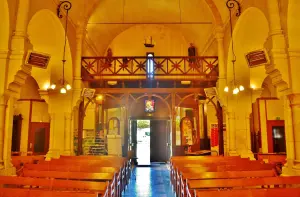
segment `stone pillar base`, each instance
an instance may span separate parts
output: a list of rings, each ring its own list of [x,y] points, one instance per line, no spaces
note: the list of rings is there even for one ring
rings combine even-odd
[[[229,151],[229,156],[238,156],[240,155],[236,152],[238,151],[233,150],[235,151]]]
[[[10,167],[8,168],[4,168],[0,169],[0,175],[3,176],[7,176],[16,175],[16,168],[14,167]]]
[[[248,150],[247,152],[243,153],[242,153],[241,157],[244,158],[249,158],[251,160],[256,160],[252,151]]]
[[[54,150],[49,150],[46,156],[46,160],[45,158],[46,161],[50,161],[52,158],[57,159],[60,157],[60,152],[61,151],[57,150],[52,149]]]
[[[67,156],[71,156],[71,151],[69,150],[65,150],[62,155]]]

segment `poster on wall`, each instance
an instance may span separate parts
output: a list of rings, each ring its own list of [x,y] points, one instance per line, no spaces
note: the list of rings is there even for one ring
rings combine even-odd
[[[219,145],[219,139],[218,139],[219,137],[218,124],[211,124],[210,130],[211,134],[211,147],[214,147]]]

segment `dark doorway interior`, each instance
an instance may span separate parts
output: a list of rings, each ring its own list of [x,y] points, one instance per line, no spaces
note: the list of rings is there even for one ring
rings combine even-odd
[[[12,138],[12,142],[11,151],[13,155],[18,155],[20,151],[20,145],[21,133],[22,123],[22,119],[23,119],[21,114],[19,115],[15,115],[13,119],[13,127]]]
[[[150,147],[149,145],[150,150],[145,150],[145,153],[149,151],[150,153],[150,162],[167,162],[169,159],[171,153],[170,150],[171,149],[170,142],[170,129],[169,120],[150,120]],[[137,120],[131,120],[131,126],[130,145],[130,150],[133,151],[134,156],[137,158],[137,164],[139,165],[138,160],[139,162],[139,156],[136,154],[142,152],[138,150],[137,149],[142,146],[138,146],[138,139],[137,130],[138,132]]]

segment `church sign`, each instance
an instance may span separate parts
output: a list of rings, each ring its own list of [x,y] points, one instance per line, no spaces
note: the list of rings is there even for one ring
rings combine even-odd
[[[268,58],[266,53],[265,50],[255,50],[257,51],[253,51],[247,54],[246,55],[246,59],[248,63],[248,66],[251,68],[255,67],[265,64],[269,63],[268,62]]]

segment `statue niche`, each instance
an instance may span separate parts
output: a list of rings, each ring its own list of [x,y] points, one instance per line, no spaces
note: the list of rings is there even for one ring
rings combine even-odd
[[[108,134],[111,135],[120,135],[120,122],[118,118],[116,117],[112,117],[108,122]]]
[[[193,135],[195,135],[193,131],[194,129],[193,122],[187,117],[183,117],[180,122],[181,139],[183,141],[181,142],[182,146],[185,146],[190,145],[190,146],[194,144],[194,140],[195,136]]]

